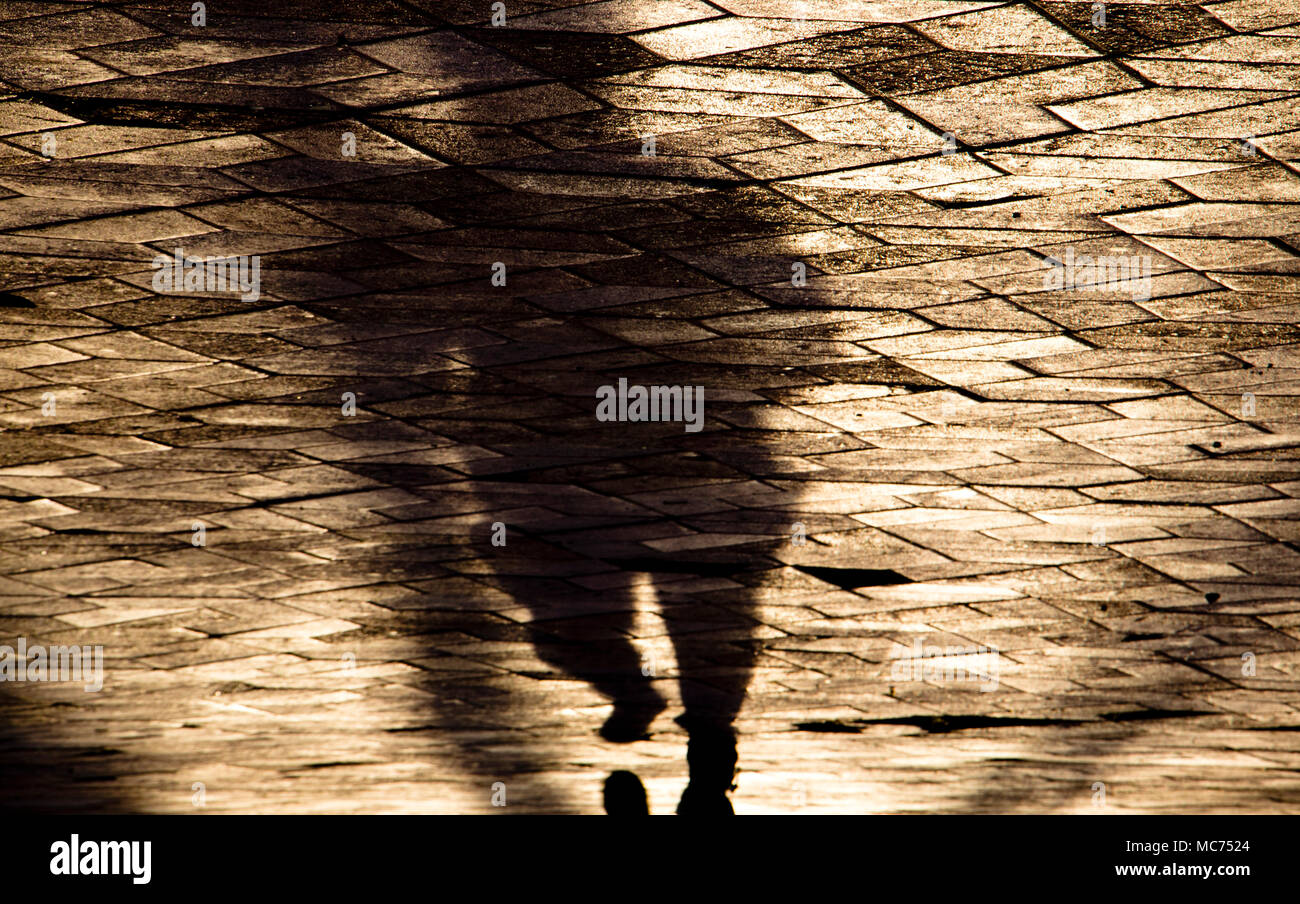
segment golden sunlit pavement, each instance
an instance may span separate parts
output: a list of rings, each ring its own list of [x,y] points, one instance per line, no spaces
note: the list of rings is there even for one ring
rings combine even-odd
[[[885,0],[359,0],[351,2],[0,2],[0,766],[5,810],[50,813],[1294,813],[1300,810],[1300,328],[1300,6],[1286,2],[1124,3]]]

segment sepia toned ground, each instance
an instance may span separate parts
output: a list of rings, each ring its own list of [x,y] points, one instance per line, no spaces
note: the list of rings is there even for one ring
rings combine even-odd
[[[188,2],[0,2],[0,633],[5,644],[103,646],[104,687],[11,681],[0,686],[0,807],[47,812],[600,813],[604,777],[628,769],[644,780],[653,813],[671,813],[687,780],[681,694],[740,705],[737,813],[1199,813],[1300,811],[1300,7],[1290,0],[1105,3],[934,0],[506,0],[502,25],[484,0],[211,1],[199,26]],[[596,420],[596,391],[622,378],[635,385],[704,387],[704,427]],[[179,250],[197,256],[258,255],[261,295],[154,291],[153,258]],[[611,710],[593,680],[640,686],[641,676],[668,702],[645,740],[614,744],[596,734]],[[1149,266],[1149,278],[1050,287],[1056,259]]]

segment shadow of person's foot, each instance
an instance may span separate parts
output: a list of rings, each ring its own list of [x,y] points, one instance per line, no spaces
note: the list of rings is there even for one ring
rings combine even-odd
[[[737,760],[736,736],[730,728],[694,724],[686,716],[676,720],[689,731],[687,755],[690,780],[678,805],[677,814],[683,816],[735,815],[728,793],[734,789]]]
[[[702,789],[689,784],[679,802],[676,812],[678,816],[711,816],[734,815],[734,810],[725,790]]]
[[[599,734],[604,740],[614,743],[629,743],[650,738],[649,727],[657,716],[666,708],[666,701],[657,695],[651,699],[630,703],[616,702],[613,712],[599,730]]]
[[[646,791],[640,779],[630,771],[620,770],[612,773],[605,781],[603,796],[606,815],[617,816],[644,816],[649,815]]]

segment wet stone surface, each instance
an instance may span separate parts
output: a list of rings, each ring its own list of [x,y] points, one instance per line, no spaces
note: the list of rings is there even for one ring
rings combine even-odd
[[[479,1],[327,4],[220,0],[196,26],[186,4],[0,3],[0,641],[102,648],[102,690],[69,680],[0,682],[4,807],[60,812],[600,812],[605,805],[673,812],[692,773],[684,808],[716,806],[731,770],[729,728],[738,734],[735,812],[1293,812],[1300,808],[1300,407],[1300,9],[1284,2],[1110,3],[1102,23],[1090,2],[696,0],[507,2],[504,26]],[[159,288],[155,256],[259,257],[256,298],[208,286]],[[638,387],[704,392],[699,422],[619,420]],[[627,389],[603,420],[597,403],[623,379]]]

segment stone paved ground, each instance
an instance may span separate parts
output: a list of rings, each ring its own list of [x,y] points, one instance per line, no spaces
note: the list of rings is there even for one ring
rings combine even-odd
[[[1300,810],[1300,356],[1300,5],[1292,0],[1107,3],[1103,25],[1092,3],[931,0],[507,0],[502,28],[483,0],[212,0],[199,27],[187,2],[5,2],[0,17],[0,618],[6,639],[104,646],[105,687],[7,682],[1,692],[5,807],[156,812],[599,812],[602,779],[615,768],[641,775],[656,812],[672,811],[686,778],[677,673],[687,694],[740,702],[737,812],[1275,812]],[[705,386],[705,428],[596,421],[595,391],[622,376],[634,384]],[[260,255],[261,296],[154,292],[152,258],[179,247],[191,255]],[[595,734],[610,709],[590,680],[635,685],[642,666],[670,704],[645,741],[610,745]],[[993,648],[994,682],[898,673],[915,646]],[[1147,259],[1151,281],[1045,289],[1065,254]],[[506,810],[491,807],[493,782],[507,784]]]

